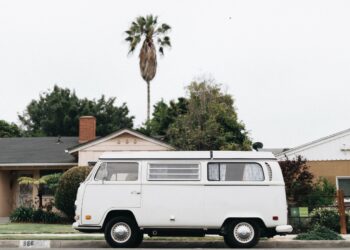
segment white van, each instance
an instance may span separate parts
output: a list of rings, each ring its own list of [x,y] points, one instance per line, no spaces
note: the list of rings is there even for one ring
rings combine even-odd
[[[292,227],[287,224],[287,207],[284,182],[280,168],[273,154],[264,152],[212,151],[146,151],[141,152],[115,152],[103,154],[85,181],[79,186],[76,202],[76,221],[72,227],[82,232],[104,232],[106,240],[111,247],[136,247],[142,242],[144,233],[153,236],[204,236],[208,234],[222,235],[227,245],[231,247],[252,247],[256,245],[260,237],[271,237],[278,234],[282,235],[292,231]]]

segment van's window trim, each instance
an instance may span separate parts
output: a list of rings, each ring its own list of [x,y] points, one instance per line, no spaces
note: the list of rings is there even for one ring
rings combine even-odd
[[[231,161],[212,161],[207,163],[207,181],[215,183],[242,183],[242,185],[244,185],[243,183],[248,182],[252,182],[261,183],[266,182],[266,178],[264,169],[262,165],[258,162],[235,161],[232,161],[232,158]],[[243,164],[256,164],[260,166],[263,174],[263,180],[249,181],[242,181],[244,180],[238,181],[221,181],[220,178],[220,164],[224,164],[223,163]],[[218,164],[219,166],[219,180],[210,180],[209,177],[209,165],[212,164]],[[220,184],[217,184],[217,185],[221,185]],[[221,184],[222,185],[224,185],[225,184]]]
[[[159,162],[148,162],[147,165],[147,174],[146,176],[147,182],[192,182],[190,181],[200,182],[201,180],[201,163],[199,162],[163,162],[165,163]],[[150,178],[150,167],[152,164],[156,165],[167,164],[172,165],[170,164],[185,165],[194,165],[198,166],[198,179],[154,179]],[[181,174],[173,174],[176,175],[183,175]],[[190,169],[188,168],[181,168],[184,169]]]
[[[97,180],[96,178],[97,174],[102,166],[103,166],[104,163],[108,165],[109,162],[118,163],[135,163],[137,164],[138,172],[138,176],[137,180],[133,181],[104,181],[107,182],[136,182],[140,181],[140,163],[136,161],[100,161],[100,162],[99,166],[94,175],[94,181],[103,181],[101,180]]]

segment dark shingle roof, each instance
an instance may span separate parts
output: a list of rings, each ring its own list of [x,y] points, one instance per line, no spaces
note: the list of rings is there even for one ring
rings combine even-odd
[[[75,158],[71,154],[65,153],[65,149],[69,148],[78,144],[78,137],[60,137],[60,144],[57,137],[23,137],[21,138],[0,138],[0,164],[9,163],[7,164],[20,163],[73,163],[77,162]]]

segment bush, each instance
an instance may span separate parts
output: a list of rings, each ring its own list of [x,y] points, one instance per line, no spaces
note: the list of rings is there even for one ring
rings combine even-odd
[[[293,229],[293,233],[297,234],[310,231],[312,226],[310,222],[310,218],[308,217],[290,217],[288,221],[291,226],[292,224]]]
[[[313,187],[312,193],[308,195],[308,207],[311,209],[316,208],[314,207],[330,206],[334,204],[336,199],[336,186],[328,181],[326,178],[319,178],[316,183]]]
[[[10,217],[10,221],[13,222],[27,222],[44,223],[51,224],[65,222],[66,220],[57,214],[56,214],[52,212],[48,212],[41,209],[35,210],[33,208],[27,207],[20,207],[18,208],[17,208],[11,213]]]
[[[316,225],[310,232],[297,235],[296,240],[343,240],[343,238],[337,233],[324,226]]]
[[[27,207],[21,206],[12,211],[10,215],[10,221],[13,222],[31,222],[33,217],[34,209],[30,207]]]
[[[33,222],[40,223],[45,223],[50,224],[59,223],[65,221],[61,216],[52,212],[48,212],[41,209],[37,209],[39,210],[35,210],[33,214]]]
[[[75,202],[77,190],[81,182],[83,182],[91,171],[91,167],[73,167],[64,173],[60,179],[57,190],[55,196],[55,206],[67,215],[68,218],[73,219],[75,214],[74,202]]]
[[[340,229],[340,220],[338,210],[335,208],[318,208],[313,210],[310,214],[311,220],[311,224],[315,225],[316,224],[322,226],[324,226],[334,231],[339,231]]]

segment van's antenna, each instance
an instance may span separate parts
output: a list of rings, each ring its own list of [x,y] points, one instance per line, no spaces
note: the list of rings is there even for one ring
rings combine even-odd
[[[213,152],[214,151],[210,150],[210,159],[213,159]]]

